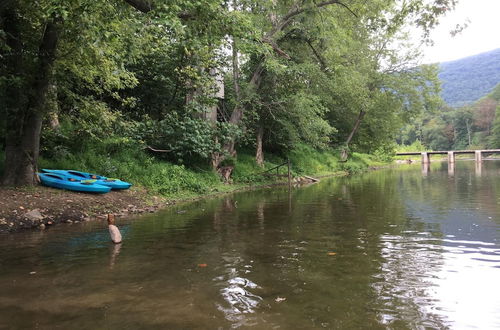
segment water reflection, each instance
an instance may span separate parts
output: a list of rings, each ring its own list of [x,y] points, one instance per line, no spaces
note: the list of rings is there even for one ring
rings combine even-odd
[[[477,177],[481,177],[482,175],[482,169],[483,165],[482,161],[476,161],[475,164],[475,173]]]
[[[27,233],[0,238],[0,328],[53,328],[90,329],[97,320],[102,328],[215,329],[220,328],[291,329],[337,328],[352,329],[462,328],[476,326],[483,329],[500,328],[500,287],[497,283],[500,276],[500,166],[493,162],[483,162],[480,177],[474,162],[457,162],[452,171],[445,162],[434,162],[424,168],[419,164],[378,171],[349,178],[333,178],[312,186],[266,189],[182,205],[136,220],[123,221],[124,245],[110,245],[106,225],[98,223],[56,227],[41,233]]]
[[[247,326],[251,326],[256,324],[254,320],[255,316],[249,315],[255,313],[257,307],[263,298],[251,292],[259,286],[244,276],[251,273],[253,260],[246,265],[241,258],[236,256],[230,256],[226,255],[221,257],[225,262],[224,274],[213,279],[217,286],[221,286],[220,293],[225,303],[216,303],[217,309],[223,313],[226,319],[232,323],[233,327]],[[242,270],[238,270],[241,266]]]
[[[109,247],[110,253],[109,269],[113,269],[114,266],[117,258],[120,252],[122,245],[122,243],[118,244],[110,244],[110,249]]]
[[[448,162],[448,175],[449,177],[453,177],[455,174],[455,162]]]
[[[422,163],[421,165],[421,169],[422,175],[423,177],[427,177],[429,173],[430,169],[430,164],[428,163]]]

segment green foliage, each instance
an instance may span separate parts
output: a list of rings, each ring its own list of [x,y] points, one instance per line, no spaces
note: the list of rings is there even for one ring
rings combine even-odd
[[[456,108],[442,107],[440,112],[427,113],[416,120],[411,124],[406,126],[401,132],[397,140],[401,144],[409,144],[417,140],[421,140],[423,145],[427,148],[435,150],[449,150],[497,148],[500,145],[498,135],[499,130],[498,113],[500,89],[500,83],[492,92],[471,105]]]
[[[299,3],[267,1],[262,2],[207,0],[193,1],[179,0],[167,2],[153,1],[149,13],[138,12],[124,1],[72,0],[61,2],[42,0],[8,2],[19,21],[20,56],[23,69],[13,74],[10,59],[15,58],[16,50],[4,45],[0,46],[0,103],[12,105],[17,100],[5,91],[12,86],[19,86],[22,102],[14,105],[21,110],[32,92],[31,87],[37,79],[39,60],[37,55],[47,23],[57,23],[59,34],[52,76],[46,78],[48,104],[42,113],[46,116],[57,114],[61,124],[57,129],[43,127],[41,150],[44,164],[59,167],[63,165],[102,172],[109,175],[135,178],[145,186],[165,194],[175,194],[184,191],[195,193],[205,192],[215,174],[207,172],[207,178],[190,170],[196,166],[207,164],[214,154],[228,152],[235,141],[238,148],[256,146],[255,135],[263,129],[264,147],[271,160],[265,166],[277,165],[289,154],[298,173],[329,173],[343,167],[355,170],[373,161],[359,158],[343,164],[338,163],[337,152],[327,151],[345,145],[352,150],[375,153],[378,159],[386,159],[392,147],[395,134],[402,125],[425,112],[431,113],[439,104],[435,66],[414,67],[415,53],[405,47],[407,22],[421,29],[425,38],[440,16],[455,5],[455,0],[410,0],[401,5],[397,2],[381,0],[348,3],[303,1]],[[227,158],[224,164],[235,165],[234,181],[257,180],[252,174],[260,170],[244,155],[235,159]],[[346,141],[361,110],[366,116],[349,147]],[[146,146],[167,151],[150,156],[142,150]],[[217,96],[222,77],[226,95],[223,102]],[[239,58],[231,58],[226,50],[233,45]],[[0,38],[8,34],[1,17]],[[139,169],[133,158],[140,160],[145,169]],[[241,110],[241,119],[231,116]],[[4,116],[0,116],[0,125],[6,125]],[[0,128],[2,141],[6,129]],[[230,72],[239,66],[239,72]]]
[[[165,154],[165,158],[179,163],[196,160],[209,160],[212,154],[221,151],[221,146],[235,136],[239,135],[239,129],[228,123],[217,123],[214,125],[206,120],[189,117],[181,117],[174,113],[165,119],[158,121],[147,119],[138,124],[135,130],[134,135],[138,140],[142,141],[147,145],[157,149],[168,150]]]
[[[420,140],[415,140],[412,144],[408,145],[397,145],[396,149],[395,151],[399,153],[400,152],[405,152],[424,151],[431,151],[423,145]]]

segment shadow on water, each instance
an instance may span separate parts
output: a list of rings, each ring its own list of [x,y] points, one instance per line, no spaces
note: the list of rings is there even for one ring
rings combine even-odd
[[[485,162],[478,172],[473,163],[457,162],[451,171],[446,163],[433,163],[426,172],[418,165],[382,170],[354,177],[329,179],[315,185],[304,187],[266,189],[181,205],[135,220],[126,220],[119,224],[125,242],[119,245],[110,244],[105,223],[95,223],[57,227],[45,232],[24,233],[0,237],[0,282],[0,328],[53,328],[90,329],[98,326],[104,328],[200,329],[213,328],[375,328],[437,328],[474,326],[489,328],[500,326],[500,294],[496,279],[500,276],[499,209],[500,165],[495,162]]]

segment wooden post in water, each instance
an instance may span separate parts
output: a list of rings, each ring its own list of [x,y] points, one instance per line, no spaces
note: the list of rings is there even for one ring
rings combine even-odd
[[[478,162],[482,162],[482,151],[480,150],[476,150],[475,153],[475,161]]]
[[[455,153],[452,151],[448,151],[448,163],[455,163]]]
[[[427,152],[423,152],[421,153],[422,157],[422,163],[425,164],[429,164],[430,162],[430,156]]]

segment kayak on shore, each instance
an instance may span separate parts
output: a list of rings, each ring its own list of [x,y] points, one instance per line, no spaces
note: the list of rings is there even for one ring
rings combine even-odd
[[[97,180],[79,180],[63,175],[55,173],[37,173],[38,177],[39,177],[42,184],[49,187],[74,191],[85,192],[98,193],[102,194],[107,193],[112,189],[110,187],[99,184]]]
[[[73,170],[60,170],[42,169],[42,172],[47,173],[57,174],[65,176],[78,180],[97,180],[97,184],[109,187],[114,190],[124,190],[130,188],[133,184],[120,180],[121,179],[108,178],[100,175],[84,172]]]

